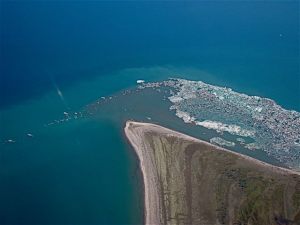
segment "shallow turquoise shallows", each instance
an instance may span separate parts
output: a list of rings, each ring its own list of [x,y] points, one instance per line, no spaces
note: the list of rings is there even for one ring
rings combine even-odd
[[[154,67],[153,68],[127,69],[114,74],[89,81],[65,90],[60,90],[63,98],[55,90],[41,97],[23,103],[6,110],[1,110],[1,137],[2,142],[0,155],[1,179],[1,220],[13,223],[27,222],[34,223],[85,223],[110,224],[141,223],[143,218],[143,190],[141,177],[136,157],[123,134],[124,121],[131,119],[157,123],[206,140],[217,134],[215,132],[198,127],[186,125],[169,110],[170,102],[162,97],[167,93],[150,90],[136,91],[136,79],[144,79],[149,81],[166,79],[171,76],[179,76],[189,79],[203,79],[207,81],[213,81],[215,77],[194,68]],[[274,164],[279,163],[269,158],[262,152],[241,152]],[[123,94],[126,87],[131,91],[127,94]],[[7,143],[10,138],[15,143]],[[73,119],[65,121],[69,117]]]
[[[169,110],[170,103],[162,98],[163,94],[152,90],[136,92],[136,80],[157,81],[175,77],[202,81],[215,85],[229,87],[238,92],[270,98],[285,108],[300,111],[299,34],[299,9],[297,1],[278,2],[210,1],[143,2],[87,1],[0,1],[1,62],[0,67],[0,224],[139,224],[143,222],[143,187],[137,159],[123,134],[124,123],[128,119],[153,122],[207,140],[216,134],[212,131],[185,124]],[[278,163],[261,152],[241,152],[274,164]],[[125,89],[134,90],[128,94],[122,95]],[[97,99],[105,103],[98,104]]]

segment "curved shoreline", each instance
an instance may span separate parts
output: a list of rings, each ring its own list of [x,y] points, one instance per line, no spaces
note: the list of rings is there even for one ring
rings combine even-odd
[[[155,177],[155,169],[151,161],[151,156],[149,155],[152,151],[148,147],[143,139],[145,133],[150,132],[154,132],[169,136],[177,137],[180,138],[197,143],[205,144],[206,146],[213,147],[214,150],[221,151],[225,151],[229,153],[245,159],[265,168],[281,174],[289,174],[300,175],[299,172],[276,166],[263,162],[248,156],[237,153],[201,140],[184,134],[155,124],[127,121],[124,129],[126,136],[130,143],[133,147],[139,159],[140,168],[142,172],[144,187],[144,218],[145,224],[163,224],[160,217],[160,191],[156,182]]]
[[[146,163],[147,165],[146,159],[147,158],[143,156],[143,150],[141,150],[142,146],[143,146],[142,139],[135,135],[129,128],[131,121],[127,121],[124,130],[127,138],[134,149],[138,157],[139,161],[140,168],[142,173],[144,190],[144,220],[145,224],[155,224],[159,225],[160,223],[159,216],[158,218],[159,213],[158,208],[154,208],[154,206],[158,204],[159,200],[159,196],[157,191],[151,185],[149,181],[149,171],[146,170],[152,168],[147,168]],[[154,198],[156,200],[150,200]],[[151,188],[152,187],[152,190],[150,190]]]

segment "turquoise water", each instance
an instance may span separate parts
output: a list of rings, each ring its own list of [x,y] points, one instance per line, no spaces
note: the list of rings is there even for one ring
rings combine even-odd
[[[129,114],[122,114],[118,103],[114,101],[105,105],[104,112],[100,112],[96,115],[51,126],[46,126],[50,122],[64,117],[63,111],[73,112],[81,110],[85,105],[102,96],[107,96],[121,89],[135,86],[136,81],[143,73],[143,78],[149,76],[153,79],[164,78],[162,74],[169,74],[167,69],[154,68],[149,70],[143,69],[128,69],[75,86],[61,91],[64,97],[64,103],[56,91],[52,91],[45,95],[1,111],[1,131],[0,135],[1,145],[0,159],[1,171],[0,181],[2,185],[0,194],[1,220],[5,223],[46,223],[50,224],[65,223],[115,224],[134,223],[142,223],[143,210],[140,174],[135,154],[129,146],[123,134],[124,121],[129,118]],[[6,143],[7,139],[12,139],[16,143]],[[28,132],[34,137],[27,137]],[[126,99],[122,104],[126,106]]]
[[[115,2],[25,1],[0,1],[1,32],[0,110],[0,224],[129,224],[142,222],[143,210],[141,181],[136,157],[125,138],[122,129],[127,119],[150,121],[208,140],[215,132],[185,124],[169,110],[170,103],[161,99],[162,93],[148,91],[123,95],[121,90],[136,87],[136,79],[149,81],[164,80],[173,76],[206,82],[211,84],[230,87],[239,92],[271,98],[285,108],[300,111],[299,34],[299,1],[277,2],[246,2],[242,1],[184,2]],[[92,112],[85,117],[52,125],[47,124],[66,117],[63,112],[74,113],[79,111]],[[248,152],[243,153],[277,164],[261,152]],[[115,96],[104,105],[89,105],[102,97]],[[16,143],[6,143],[10,139]]]
[[[206,140],[216,135],[216,132],[185,124],[169,110],[170,103],[162,98],[167,93],[151,90],[135,91],[136,79],[157,80],[163,79],[176,74],[190,74],[184,78],[194,79],[196,75],[208,80],[215,79],[208,74],[198,70],[189,68],[161,67],[154,68],[128,69],[65,89],[60,89],[65,101],[64,103],[55,90],[41,97],[23,103],[1,112],[2,131],[0,137],[2,141],[0,154],[1,176],[1,220],[10,223],[45,223],[53,224],[60,223],[87,223],[108,224],[141,223],[143,216],[142,189],[140,173],[138,169],[138,162],[123,133],[124,122],[129,119],[152,122],[160,124]],[[70,114],[81,111],[88,112],[84,117],[50,125],[52,121],[64,118],[65,104],[68,104]],[[277,164],[276,160],[268,158],[263,152],[255,152],[242,150],[237,146],[235,150],[271,163]],[[102,96],[106,96],[107,101],[103,104],[97,104],[97,99]],[[133,92],[123,95],[119,90],[130,88]],[[16,143],[6,143],[7,139],[13,139]],[[27,137],[27,133],[31,134],[35,137]]]

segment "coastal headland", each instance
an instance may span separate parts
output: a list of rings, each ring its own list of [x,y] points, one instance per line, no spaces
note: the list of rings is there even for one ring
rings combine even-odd
[[[126,121],[125,134],[138,156],[143,177],[144,187],[145,224],[201,224],[205,225],[218,224],[258,224],[263,225],[300,224],[300,176],[298,172],[271,165],[241,154],[236,153],[189,136],[154,124]]]

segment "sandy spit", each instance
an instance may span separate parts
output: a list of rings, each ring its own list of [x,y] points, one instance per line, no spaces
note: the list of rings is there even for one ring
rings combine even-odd
[[[152,123],[146,123],[130,121],[127,121],[124,129],[126,136],[130,143],[133,147],[139,159],[140,163],[140,168],[142,172],[143,177],[144,189],[144,198],[145,210],[144,214],[145,218],[145,224],[154,224],[158,225],[162,224],[160,213],[160,201],[159,197],[160,195],[157,182],[156,177],[157,172],[155,166],[152,162],[151,150],[147,145],[144,139],[144,134],[148,132],[155,132],[163,135],[172,136],[184,139],[195,143],[199,143],[207,145],[211,147],[215,150],[221,151],[225,151],[231,154],[237,155],[242,158],[249,160],[254,163],[258,165],[263,166],[267,168],[282,174],[293,174],[300,175],[300,172],[295,171],[283,168],[266,163],[245,155],[240,154],[218,146],[214,145],[210,143],[184,134]]]

